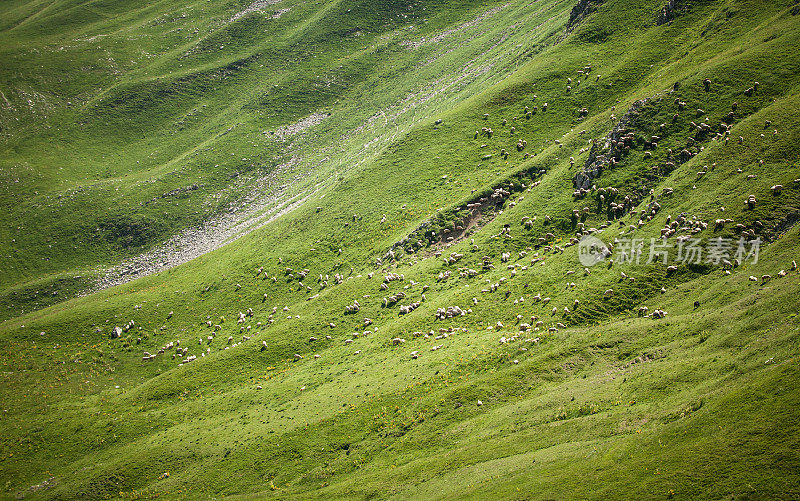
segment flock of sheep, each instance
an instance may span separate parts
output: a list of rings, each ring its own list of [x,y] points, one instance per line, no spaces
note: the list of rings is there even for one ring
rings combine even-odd
[[[582,236],[598,233],[611,228],[614,220],[630,215],[638,218],[638,222],[627,226],[620,220],[621,233],[636,231],[659,215],[661,205],[658,200],[673,195],[673,188],[664,188],[659,195],[650,189],[650,199],[638,210],[639,198],[621,194],[617,188],[583,185],[576,188],[572,195],[576,202],[590,196],[596,200],[598,214],[607,213],[610,218],[596,228],[588,227],[587,219],[592,213],[591,208],[573,209],[568,215],[574,234],[565,236],[566,241],[558,245],[560,239],[551,231],[530,240],[537,248],[529,247],[522,251],[505,250],[500,253],[500,259],[510,273],[494,281],[486,279],[488,284],[480,293],[489,294],[497,292],[520,272],[524,272],[535,266],[545,266],[547,253],[563,253],[566,248],[577,244]],[[397,308],[397,315],[409,315],[426,303],[429,286],[406,280],[405,275],[384,270],[383,279],[378,287],[380,292],[387,291],[397,283],[405,284],[397,291],[373,303],[380,308]],[[542,332],[556,333],[567,325],[556,319],[560,314],[565,320],[581,308],[581,302],[575,298],[569,306],[555,307],[549,312],[554,322],[548,326],[538,315],[532,315],[528,322],[519,312],[514,318],[516,327],[510,330],[500,320],[486,329],[502,331],[517,330],[517,334],[500,336],[500,344],[513,343],[528,333]],[[675,217],[669,216],[660,232],[662,238],[685,239],[709,228],[711,224],[699,216],[682,213]],[[635,144],[635,133],[620,128],[606,140],[605,153],[611,167]],[[142,361],[150,361],[161,355],[167,355],[183,364],[197,359],[179,339],[162,345],[155,353],[143,352]],[[494,188],[491,194],[466,204],[465,208],[475,213],[485,209],[489,203],[502,207],[510,198],[515,187],[511,185]],[[255,314],[252,307],[238,313],[237,320],[241,341],[235,342],[232,334],[218,347],[222,350],[231,349],[251,340],[251,322]],[[715,129],[705,121],[695,125],[696,135],[689,138],[687,146],[677,154],[676,161],[686,161],[696,154],[691,148]],[[713,231],[721,231],[730,223],[740,235],[751,237],[764,226],[757,220],[749,227],[730,218],[718,218],[713,221]],[[432,255],[442,259],[444,269],[438,273],[438,282],[444,282],[451,278],[451,268],[465,258],[465,253],[454,252],[442,257],[443,251],[437,250]],[[208,316],[205,324],[212,332],[198,339],[201,358],[209,354],[224,321],[224,317],[215,325]],[[452,326],[426,332],[414,331],[410,337],[437,341],[448,338],[468,329]],[[439,321],[461,318],[473,313],[472,309],[453,305],[436,308],[432,320]],[[349,277],[336,272],[333,276],[318,274],[317,285],[320,290],[342,284],[349,278],[362,278],[351,268]],[[284,266],[283,275],[289,281],[296,280],[299,287],[310,293],[314,288],[304,283],[311,271],[307,268],[298,271]],[[373,319],[364,317],[363,327],[344,340],[345,346],[378,332],[378,327],[365,328],[373,324]],[[360,301],[372,297],[368,294],[350,301],[343,307],[346,315],[357,314],[363,307]],[[636,310],[639,316],[660,319],[668,314],[658,307],[651,312],[647,306],[641,306]],[[255,335],[275,322],[279,306],[274,306],[265,323],[257,322]],[[530,303],[546,307],[553,298],[537,293],[528,295]],[[728,140],[732,120],[720,124],[714,139]],[[114,327],[111,338],[119,338],[136,327],[132,320],[123,327]],[[457,268],[462,280],[476,278],[481,272],[468,267]],[[500,232],[490,237],[509,241],[513,238],[511,225],[504,225]],[[532,230],[537,222],[537,216],[523,216],[519,224],[526,230]],[[376,258],[376,266],[381,267],[396,260],[391,249],[385,256]],[[491,256],[483,256],[480,260],[482,272],[496,269]],[[656,149],[661,138],[654,135],[645,141],[646,154]],[[278,275],[271,275],[260,266],[255,277],[277,283]],[[624,261],[628,258],[623,249],[617,257],[614,243],[608,243],[608,257],[615,256]],[[445,229],[442,240],[446,247],[454,245],[457,237]],[[484,127],[473,135],[491,139],[495,133],[490,127]],[[744,206],[751,211],[757,207],[757,198],[751,194],[744,201]],[[406,344],[406,339],[390,334],[391,346]],[[458,221],[453,224],[454,231],[464,233],[467,221]],[[717,164],[713,163],[697,173],[698,180],[714,169]],[[403,303],[415,288],[419,288],[419,300]],[[769,188],[773,196],[780,196],[784,187],[778,184]],[[520,153],[527,148],[527,141],[518,138],[516,148]],[[602,295],[603,300],[611,300],[616,294],[610,287]],[[528,118],[539,110],[535,105],[532,110],[526,106],[523,113]],[[522,296],[512,302],[517,309],[527,300]],[[567,281],[566,290],[574,293],[577,284]],[[522,189],[529,191],[541,182],[536,180],[529,186],[521,185]],[[621,281],[633,282],[634,278],[620,272]],[[676,98],[675,104],[680,112],[687,104]],[[751,95],[759,89],[756,83],[744,93]],[[262,340],[258,347],[262,352],[268,348],[267,340]],[[710,90],[713,83],[707,79],[703,83],[705,90]],[[526,341],[539,344],[541,337],[529,337]],[[510,201],[507,206],[511,208],[525,197],[519,196],[516,201]],[[529,257],[530,265],[512,262]],[[552,216],[545,215],[543,221],[546,225],[553,222]],[[418,349],[409,354],[415,360],[421,355]],[[591,66],[579,70],[584,76],[591,72]],[[434,351],[441,349],[445,344],[434,344],[430,349]],[[727,272],[740,263],[727,262]],[[474,239],[470,242],[472,252],[478,252]],[[572,81],[568,78],[566,91],[571,92]],[[473,307],[479,304],[479,297],[472,297]],[[667,150],[667,160],[672,161],[673,151]],[[763,275],[760,281],[767,282],[773,276]],[[300,319],[299,315],[288,314],[287,319]],[[318,342],[317,336],[311,336],[308,343]],[[302,360],[305,355],[295,354],[294,360]],[[788,273],[782,269],[776,276],[783,277]],[[327,322],[325,327],[336,328],[334,322]],[[508,158],[508,151],[501,149],[501,156]],[[517,133],[515,127],[509,127],[510,135]],[[365,279],[372,279],[376,272],[370,272]],[[269,300],[269,293],[263,293],[263,301]],[[677,268],[671,265],[666,272],[674,272]],[[319,292],[306,299],[311,300],[319,297]],[[697,117],[704,115],[703,110],[697,109]],[[575,164],[575,158],[569,157],[570,166]],[[798,270],[794,260],[790,270]],[[584,267],[584,277],[592,272]],[[576,271],[570,270],[566,274],[569,278]],[[544,103],[541,108],[545,112],[549,104]],[[608,267],[613,266],[614,260],[609,258]],[[750,276],[750,280],[758,282],[758,277]],[[325,335],[326,340],[333,340],[332,335]],[[289,307],[284,305],[283,312],[288,313]],[[502,126],[509,125],[504,118]],[[738,106],[734,103],[731,114]],[[505,299],[511,293],[507,289]]]

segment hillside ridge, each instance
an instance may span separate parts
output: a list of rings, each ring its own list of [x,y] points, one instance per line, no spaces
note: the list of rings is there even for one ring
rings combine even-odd
[[[0,403],[0,497],[30,499],[500,498],[531,499],[793,499],[800,490],[797,294],[800,287],[800,153],[799,29],[795,1],[705,0],[504,0],[490,3],[442,0],[248,1],[139,4],[53,0],[0,6],[0,200],[4,215],[0,223]]]

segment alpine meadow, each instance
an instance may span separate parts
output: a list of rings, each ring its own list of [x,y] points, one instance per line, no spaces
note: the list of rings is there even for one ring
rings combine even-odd
[[[800,0],[1,0],[0,5],[0,499],[395,499],[800,500]]]

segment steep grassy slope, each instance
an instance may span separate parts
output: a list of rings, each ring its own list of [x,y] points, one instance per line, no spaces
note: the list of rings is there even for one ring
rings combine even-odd
[[[34,125],[34,113],[4,130],[9,152],[4,181],[8,250],[19,255],[4,276],[18,291],[119,258],[225,206],[202,207],[208,194],[228,188],[230,173],[257,177],[296,154],[309,174],[290,189],[311,195],[305,204],[249,235],[180,267],[5,321],[0,327],[2,430],[0,470],[4,496],[34,498],[415,498],[796,498],[799,492],[798,393],[798,251],[800,104],[800,34],[790,2],[678,1],[676,18],[658,26],[659,2],[579,2],[596,8],[565,36],[574,3],[554,1],[465,6],[452,3],[278,3],[269,9],[291,8],[279,17],[253,15],[228,23],[245,5],[195,4],[183,12],[167,2],[143,9],[125,4],[8,5],[5,54],[24,53],[26,40],[52,47],[41,34],[50,21],[64,28],[51,37],[139,37],[115,50],[158,54],[147,64],[133,62],[118,82],[81,75],[95,91],[76,110],[61,110],[75,136],[55,140],[64,150],[35,148],[49,137]],[[623,244],[616,244],[613,260],[585,270],[571,241],[583,225],[608,244],[619,238],[655,239],[679,215],[705,223],[675,236],[763,238],[759,260],[729,267],[706,262],[677,265],[620,263]],[[133,246],[99,246],[89,241],[39,267],[48,231],[13,232],[49,219],[35,195],[15,204],[24,190],[74,190],[94,175],[103,179],[77,194],[52,222],[68,236],[112,208],[166,225]],[[606,166],[587,193],[575,194],[573,180],[621,119],[633,136],[615,166]],[[138,209],[137,203],[167,189],[202,181],[178,206]],[[300,117],[331,112],[311,133],[282,142],[269,137]],[[342,88],[317,93],[313,78],[341,67]],[[206,103],[208,112],[176,133],[170,121]],[[111,144],[127,145],[109,161],[81,162]],[[471,313],[435,321],[435,311],[454,305]],[[641,306],[667,311],[662,319],[636,315]],[[112,330],[133,320],[133,328],[112,340]],[[399,303],[384,307],[383,298],[402,292]],[[499,187],[510,195],[483,203]],[[453,252],[464,254],[455,265],[442,260]],[[221,70],[231,81],[209,84]],[[141,358],[174,343],[151,361]],[[403,280],[383,281],[388,273],[403,274]],[[177,339],[188,354],[174,357]],[[758,201],[752,210],[743,202],[752,194]],[[398,307],[421,303],[406,315]],[[345,313],[358,300],[359,312]]]
[[[310,193],[316,185],[364,160],[413,123],[500,78],[512,66],[530,58],[544,40],[551,39],[561,27],[554,17],[569,10],[568,2],[512,6],[397,2],[390,5],[282,2],[280,18],[273,18],[273,6],[230,22],[246,5],[213,3],[179,4],[164,2],[145,8],[126,8],[118,4],[64,7],[53,5],[32,16],[26,9],[9,9],[8,18],[21,18],[2,34],[4,102],[0,109],[4,152],[2,156],[4,225],[0,232],[0,250],[7,262],[0,274],[4,318],[53,303],[98,274],[97,265],[109,265],[152,247],[177,231],[242,207],[249,198],[267,199],[267,209],[298,193]],[[333,116],[304,134],[274,134],[308,116]],[[435,43],[418,42],[446,28],[453,30]],[[420,44],[412,49],[401,41]]]

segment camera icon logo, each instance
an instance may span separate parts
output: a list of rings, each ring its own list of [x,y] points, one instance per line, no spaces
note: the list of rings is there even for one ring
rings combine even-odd
[[[605,258],[611,255],[609,248],[598,238],[591,235],[587,235],[582,237],[578,244],[578,255],[580,263],[586,267],[591,267],[605,260]]]

